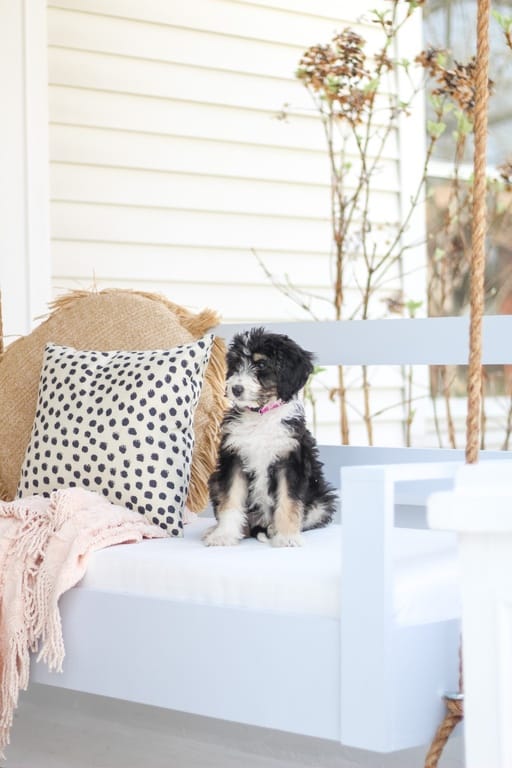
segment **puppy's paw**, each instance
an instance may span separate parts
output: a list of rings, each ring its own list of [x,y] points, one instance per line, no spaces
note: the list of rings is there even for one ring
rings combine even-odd
[[[299,534],[286,534],[276,533],[270,540],[271,545],[275,547],[297,547],[302,546],[303,542],[302,536]]]
[[[223,530],[217,525],[210,527],[202,536],[203,543],[207,546],[233,546],[240,543],[240,539],[231,533],[225,530]]]

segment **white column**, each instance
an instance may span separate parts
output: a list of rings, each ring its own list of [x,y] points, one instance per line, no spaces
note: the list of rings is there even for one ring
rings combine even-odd
[[[0,0],[0,91],[2,114],[0,129],[0,286],[2,297],[5,342],[9,343],[17,336],[30,330],[36,317],[46,312],[50,294],[49,199],[48,97],[46,3],[42,0]]]
[[[489,462],[464,467],[459,470],[454,491],[432,495],[428,504],[430,526],[459,532],[462,603],[463,607],[462,628],[464,675],[464,708],[466,763],[467,768],[510,768],[512,761],[512,480],[509,461]]]

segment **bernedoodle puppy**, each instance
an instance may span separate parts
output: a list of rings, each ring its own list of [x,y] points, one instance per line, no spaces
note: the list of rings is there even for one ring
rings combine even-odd
[[[287,336],[268,332],[261,327],[235,336],[228,350],[226,393],[232,404],[223,421],[217,467],[210,479],[209,490],[217,523],[204,534],[204,543],[209,546],[237,545],[244,537],[255,536],[276,546],[301,546],[301,532],[327,525],[332,519],[336,506],[336,492],[324,479],[316,442],[306,426],[304,408],[298,395],[313,370],[312,356]]]

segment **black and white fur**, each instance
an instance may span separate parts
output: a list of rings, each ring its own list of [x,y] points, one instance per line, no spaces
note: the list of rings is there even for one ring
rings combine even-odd
[[[206,532],[203,542],[208,546],[237,544],[245,537],[252,535],[262,540],[269,539],[273,546],[297,546],[301,544],[301,531],[322,527],[330,523],[336,507],[336,494],[333,488],[325,481],[316,443],[305,423],[304,407],[298,396],[313,369],[311,353],[304,350],[287,336],[267,332],[262,327],[234,336],[228,351],[226,393],[232,404],[223,421],[217,467],[210,480],[209,489],[217,524]]]

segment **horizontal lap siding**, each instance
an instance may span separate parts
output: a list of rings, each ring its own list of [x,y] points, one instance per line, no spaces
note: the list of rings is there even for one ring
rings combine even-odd
[[[305,89],[294,79],[294,71],[305,47],[325,40],[353,19],[352,3],[327,0],[318,2],[207,0],[58,0],[48,5],[50,93],[51,215],[54,292],[80,287],[111,285],[156,290],[194,309],[209,304],[219,310],[226,321],[258,318],[266,320],[306,316],[299,304],[309,304],[320,317],[330,316],[331,285],[328,166],[322,132]],[[375,181],[372,204],[382,225],[397,220],[399,212],[397,159],[398,149],[396,140]],[[259,260],[279,283],[291,282],[298,290],[314,293],[314,298],[296,296],[293,302],[272,285]],[[369,41],[376,35],[371,25],[361,27]]]

